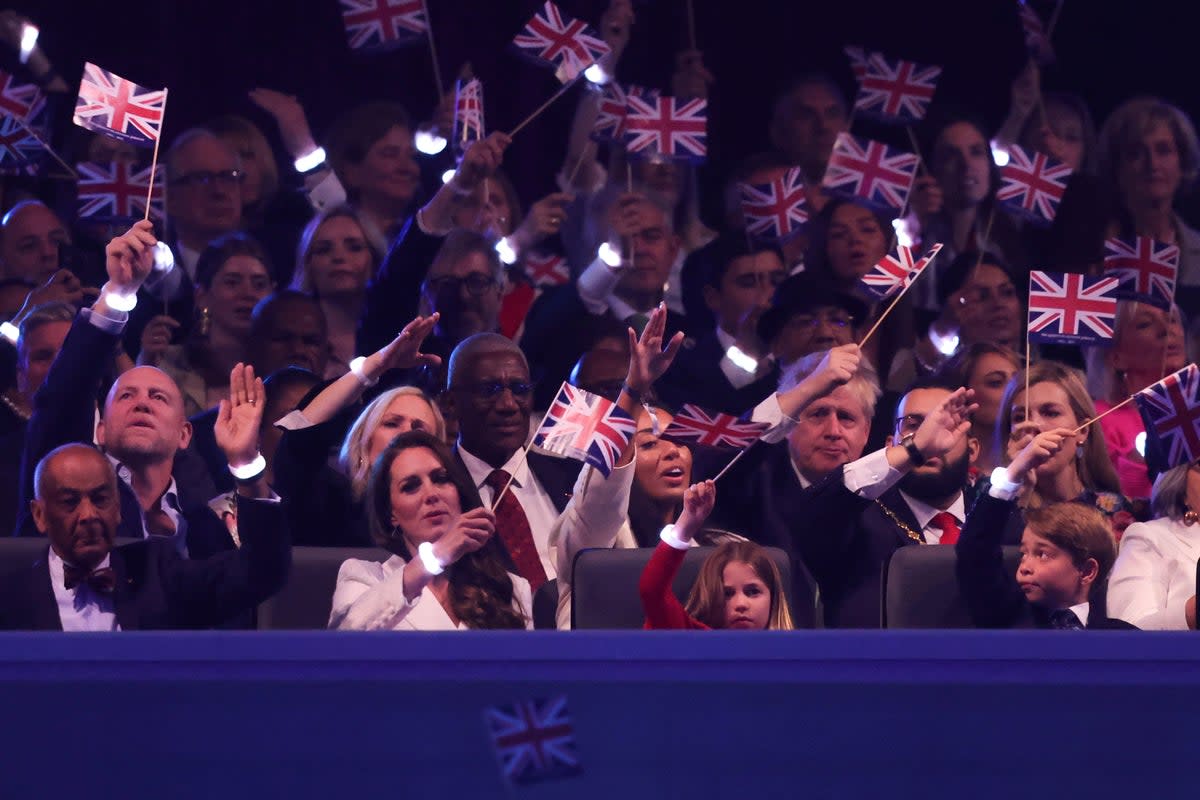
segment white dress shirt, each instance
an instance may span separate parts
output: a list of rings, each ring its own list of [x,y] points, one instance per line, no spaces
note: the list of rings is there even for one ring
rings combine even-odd
[[[1086,601],[1085,602],[1069,607],[1069,609],[1080,621],[1084,628],[1086,628],[1088,623],[1090,610],[1090,602]]]
[[[767,367],[770,363],[771,357],[766,355],[756,359],[757,367],[755,371],[748,371],[733,361],[729,354],[730,349],[737,345],[737,340],[718,325],[715,330],[717,340],[724,354],[719,363],[720,369],[732,386],[739,389],[754,382],[764,375]]]
[[[171,537],[156,537],[170,540],[182,557],[188,558],[188,553],[186,541],[187,529],[187,523],[181,508],[178,495],[178,487],[173,476],[168,486],[159,500],[159,506],[172,522],[176,531]],[[111,455],[106,453],[106,456],[112,465],[118,477],[132,490],[132,474],[129,468]],[[152,535],[146,525],[144,512],[141,517],[141,523],[143,538],[149,539]]]
[[[885,447],[846,465],[844,469],[844,483],[847,489],[869,500],[877,499],[898,482],[906,473],[891,466],[887,460]],[[927,543],[938,544],[941,538],[941,529],[930,525],[931,518],[941,511],[901,491],[902,496],[919,523],[922,534]],[[952,504],[945,510],[951,513],[959,523],[960,527],[965,519],[965,506],[961,489]]]
[[[95,592],[85,581],[69,591],[65,586],[65,564],[52,547],[49,552],[48,565],[51,585],[56,601],[63,631],[67,632],[90,631],[117,631],[121,630],[116,618],[112,596]],[[110,567],[110,558],[107,554],[95,569]]]
[[[403,595],[403,571],[407,562],[397,554],[383,562],[355,559],[346,560],[339,569],[328,628],[342,630],[468,630],[462,622],[454,622],[427,584],[411,603]],[[507,573],[513,585],[513,609],[526,618],[526,628],[532,628],[532,596],[529,582],[521,576]]]
[[[559,512],[546,491],[529,468],[524,449],[522,449],[515,452],[501,468],[514,478],[508,490],[520,503],[529,522],[532,535],[547,579],[554,579],[557,574],[557,562],[551,542],[551,533],[559,516]],[[459,444],[458,451],[486,507],[491,507],[496,492],[485,483],[494,468],[468,451]]]
[[[1125,530],[1108,583],[1107,606],[1108,617],[1120,619],[1144,630],[1187,630],[1185,604],[1196,592],[1196,567],[1200,554],[1200,525],[1186,525],[1182,521],[1160,518],[1147,523],[1134,523]]]

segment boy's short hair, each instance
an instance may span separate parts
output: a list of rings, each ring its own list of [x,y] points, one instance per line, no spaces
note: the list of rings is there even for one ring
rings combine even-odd
[[[1075,502],[1061,502],[1027,510],[1025,514],[1025,524],[1031,532],[1068,553],[1076,567],[1081,569],[1088,558],[1095,558],[1099,567],[1095,585],[1100,584],[1106,579],[1116,558],[1116,543],[1111,526],[1106,516],[1097,509]]]

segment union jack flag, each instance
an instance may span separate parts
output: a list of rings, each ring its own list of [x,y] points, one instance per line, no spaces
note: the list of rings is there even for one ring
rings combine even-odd
[[[850,61],[851,71],[857,81],[861,82],[868,69],[868,53],[860,46],[849,45],[843,48],[843,51]]]
[[[1031,271],[1030,276],[1028,329],[1031,340],[1070,344],[1102,341],[1112,338],[1117,308],[1116,290],[1119,285],[1119,279],[1111,276],[1091,277],[1080,274]]]
[[[864,74],[859,78],[860,89],[855,101],[854,108],[882,122],[910,123],[924,118],[935,91],[937,80],[942,71],[940,67],[920,65],[910,61],[900,60],[890,60],[881,54],[873,53],[867,55]]]
[[[573,80],[590,65],[597,62],[611,51],[599,33],[585,23],[562,13],[556,5],[548,0],[541,11],[535,14],[520,33],[513,39],[513,44],[537,61],[548,63],[556,69],[556,75],[563,84]]]
[[[748,234],[783,241],[799,233],[810,219],[803,173],[799,168],[792,168],[768,184],[741,184],[741,206]]]
[[[1106,239],[1105,271],[1118,277],[1122,281],[1117,293],[1118,297],[1144,301],[1163,308],[1169,308],[1174,299],[1180,252],[1178,246],[1154,240],[1150,237],[1136,236],[1132,240],[1116,238]]]
[[[627,112],[627,98],[631,96],[640,97],[652,102],[656,101],[659,95],[657,91],[634,85],[622,86],[613,81],[603,87],[598,112],[590,136],[594,141],[621,141],[625,134],[625,123]]]
[[[1053,222],[1059,205],[1065,192],[1067,181],[1073,170],[1065,163],[1039,152],[1028,153],[1018,145],[1009,145],[1009,161],[1001,170],[1002,184],[996,194],[996,199],[1009,210],[1035,224],[1045,226]]]
[[[1040,65],[1047,65],[1053,63],[1055,59],[1055,53],[1038,14],[1025,0],[1017,0],[1018,15],[1022,28],[1024,41],[1028,52]]]
[[[590,464],[607,477],[636,430],[635,420],[610,400],[563,383],[535,436],[534,442],[547,451],[564,455]]]
[[[539,287],[564,285],[570,281],[569,265],[563,256],[551,253],[529,253],[524,258],[523,262],[527,277],[532,284]]]
[[[37,115],[44,102],[44,96],[40,89],[34,84],[21,82],[5,71],[0,69],[0,115],[15,117],[23,120]]]
[[[674,97],[660,95],[654,98],[632,96],[627,96],[627,112],[625,122],[625,148],[630,153],[655,154],[694,161],[704,161],[707,151],[707,102],[702,99],[680,100]]]
[[[1200,369],[1193,363],[1139,392],[1136,399],[1146,425],[1147,432],[1159,443],[1159,452],[1165,459],[1164,469],[1200,460]]]
[[[36,173],[37,166],[45,155],[44,147],[30,131],[15,117],[0,117],[0,175],[31,175]]]
[[[84,128],[139,145],[152,146],[160,135],[167,92],[163,89],[155,90],[142,87],[90,63],[86,63],[73,118],[74,123]]]
[[[898,245],[897,256],[888,255],[874,266],[861,280],[863,291],[880,300],[886,299],[903,290],[914,281],[919,274],[926,268],[943,246],[942,243],[934,243],[927,254],[918,260],[914,260],[910,247]]]
[[[456,96],[453,141],[459,153],[463,152],[469,144],[485,137],[483,92],[482,83],[478,78],[465,81],[461,80],[456,83]]]
[[[142,219],[144,215],[151,171],[149,167],[140,170],[124,161],[105,164],[83,163],[75,165],[79,175],[78,188],[78,217],[111,223]],[[162,172],[158,171],[155,175],[154,187],[150,202],[150,218],[160,220],[164,218],[164,196]]]
[[[880,209],[896,211],[903,209],[915,178],[918,160],[916,155],[895,148],[891,148],[877,141],[861,139],[847,133],[838,135],[823,181],[823,186],[836,194],[858,198]]]
[[[340,0],[344,26],[350,49],[379,52],[390,50],[415,42],[428,31],[428,21],[423,0]]]
[[[575,775],[582,771],[565,694],[544,700],[529,700],[485,709],[484,717],[505,778],[512,784],[523,784]]]
[[[709,411],[692,404],[685,404],[662,432],[662,438],[684,441],[707,447],[744,450],[758,440],[771,426],[767,423],[759,423],[743,420],[730,414]]]

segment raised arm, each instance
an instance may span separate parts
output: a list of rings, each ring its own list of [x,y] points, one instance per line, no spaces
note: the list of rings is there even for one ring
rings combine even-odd
[[[639,581],[639,591],[646,616],[646,627],[652,629],[681,629],[705,627],[689,616],[672,591],[672,583],[696,533],[700,530],[715,504],[716,494],[714,481],[705,481],[689,487],[684,496],[684,509],[676,523],[663,530],[661,542],[656,548]]]

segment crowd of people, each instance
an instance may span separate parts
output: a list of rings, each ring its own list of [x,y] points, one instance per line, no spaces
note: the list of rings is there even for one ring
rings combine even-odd
[[[364,548],[339,570],[328,628],[404,630],[533,628],[534,597],[551,592],[559,628],[570,628],[574,556],[586,548],[653,548],[639,586],[648,628],[879,628],[881,583],[891,555],[904,546],[954,546],[959,590],[978,627],[1194,629],[1200,534],[1200,462],[1153,474],[1144,455],[1142,417],[1123,400],[1188,365],[1200,351],[1200,235],[1174,209],[1200,171],[1200,141],[1184,111],[1150,95],[1127,99],[1097,129],[1082,95],[1042,93],[1034,61],[1013,81],[1011,110],[999,132],[935,103],[917,136],[926,159],[901,219],[821,188],[831,150],[853,115],[843,87],[824,73],[801,74],[780,91],[764,124],[773,148],[732,163],[707,163],[727,181],[724,218],[701,219],[696,165],[657,156],[640,158],[589,138],[603,95],[581,89],[555,193],[522,200],[507,175],[510,136],[495,131],[455,153],[419,154],[413,141],[419,125],[399,103],[377,101],[346,110],[318,142],[297,98],[262,87],[250,99],[273,118],[287,153],[276,153],[255,123],[214,108],[212,120],[162,142],[167,218],[109,226],[76,216],[59,179],[5,178],[0,226],[0,316],[17,334],[4,347],[0,420],[0,516],[19,537],[46,536],[47,552],[0,581],[0,628],[78,630],[252,626],[255,607],[286,584],[292,546]],[[1108,237],[1140,235],[1180,248],[1174,304],[1121,301],[1111,341],[1093,346],[1029,345],[1024,295],[1031,269],[1099,274]],[[610,400],[635,420],[636,432],[609,471],[528,445],[563,382]],[[1013,143],[1057,157],[1075,170],[1052,227],[1038,230],[997,211],[998,169],[992,151]],[[803,174],[812,219],[800,234],[779,242],[747,236],[738,186],[769,183],[795,167]],[[731,456],[661,436],[685,403],[763,423],[764,433],[725,471]],[[893,309],[863,289],[861,278],[894,249],[899,229],[922,251],[939,242],[943,250]],[[51,142],[79,159],[133,163],[139,150],[77,129]],[[612,51],[602,65],[613,76],[636,25],[632,2],[613,0],[597,26]],[[74,91],[37,48],[23,69],[68,119]],[[671,92],[706,98],[712,81],[698,53],[680,59]],[[688,549],[713,547],[685,604],[670,590]],[[1003,546],[1021,548],[1015,573],[1004,568]],[[437,110],[444,133],[453,114],[453,92]],[[786,597],[820,597],[810,609]]]

